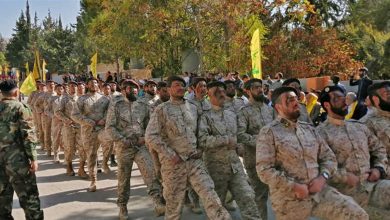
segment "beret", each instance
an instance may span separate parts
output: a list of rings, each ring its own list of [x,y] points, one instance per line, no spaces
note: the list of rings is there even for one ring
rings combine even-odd
[[[271,97],[271,102],[272,100],[273,106],[274,106],[277,99],[283,94],[289,92],[294,92],[297,96],[298,94],[298,92],[294,88],[286,86],[281,86],[283,87],[280,87],[274,90]]]

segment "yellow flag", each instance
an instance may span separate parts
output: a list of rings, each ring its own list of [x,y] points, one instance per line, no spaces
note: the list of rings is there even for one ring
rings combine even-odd
[[[27,61],[25,65],[26,71],[26,75],[30,74],[29,73],[29,65]]]
[[[257,30],[254,32],[252,37],[250,49],[251,49],[252,69],[252,73],[254,78],[262,79],[261,57],[261,55],[260,33],[259,29],[255,29]]]
[[[97,78],[97,52],[96,52],[91,59],[91,63],[90,68],[92,73],[95,78]]]
[[[42,80],[45,81],[46,81],[46,65],[47,65],[44,59],[43,58],[42,69]]]
[[[20,71],[18,70],[16,70],[15,76],[17,81],[19,81],[20,77]]]
[[[33,71],[33,75],[34,79],[38,79],[40,78],[40,74],[39,59],[39,53],[36,49],[35,53],[35,57]]]
[[[30,73],[24,81],[20,88],[20,92],[26,95],[30,95],[32,92],[37,90],[35,80],[32,73]]]
[[[3,69],[2,65],[0,65],[0,75],[2,73]]]

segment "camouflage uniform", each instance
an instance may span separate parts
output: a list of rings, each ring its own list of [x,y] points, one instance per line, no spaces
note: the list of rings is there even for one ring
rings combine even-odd
[[[337,163],[335,155],[326,143],[310,124],[302,122],[295,123],[279,117],[269,124],[262,128],[257,138],[256,153],[257,163],[256,168],[261,180],[269,186],[271,203],[277,219],[286,219],[291,220],[308,219],[311,215],[326,219],[368,219],[367,213],[350,197],[343,195],[333,188],[329,186],[325,186],[321,192],[311,195],[305,199],[297,199],[293,190],[294,183],[307,184],[324,172],[332,174],[336,171]]]
[[[49,155],[51,155],[52,140],[51,139],[51,120],[52,120],[50,116],[48,102],[50,98],[51,97],[56,95],[57,94],[53,91],[54,92],[46,92],[39,96],[36,101],[34,106],[38,113],[40,114],[43,131],[44,137],[44,147]]]
[[[14,190],[18,196],[20,204],[24,211],[26,219],[32,219],[36,220],[43,219],[43,212],[40,208],[40,202],[35,173],[29,173],[30,161],[37,161],[36,146],[36,138],[34,132],[32,118],[32,114],[29,108],[16,100],[11,100],[3,99],[0,103],[0,188],[0,220],[7,220],[13,219],[11,214],[12,210],[13,196]]]
[[[338,120],[328,116],[328,119],[318,127],[318,131],[335,153],[339,165],[336,173],[331,179],[330,184],[339,190],[343,194],[353,197],[361,206],[366,207],[368,204],[375,207],[390,210],[390,180],[381,180],[377,182],[368,182],[366,174],[370,171],[370,160],[374,167],[380,167],[385,169],[387,161],[386,151],[384,147],[378,139],[365,125],[353,120],[349,121]],[[351,187],[346,184],[346,175],[348,172],[360,177],[360,184],[356,187]]]
[[[387,152],[388,161],[389,161],[390,161],[390,112],[385,111],[375,108],[376,110],[369,116],[361,119],[362,122],[366,124],[369,129],[375,134],[385,147]],[[388,162],[387,167],[387,175],[388,173],[387,179],[390,179],[390,167],[389,162]]]
[[[39,132],[40,132],[38,127],[38,118],[37,114],[34,109],[34,105],[33,104],[37,97],[40,92],[36,90],[31,93],[28,98],[27,103],[30,108],[31,109],[33,118],[34,126],[37,135],[39,138]]]
[[[273,112],[272,108],[261,102],[255,102],[251,102],[239,112],[238,117],[238,134],[237,136],[238,142],[244,145],[244,149],[243,162],[247,172],[251,185],[255,192],[256,197],[256,201],[259,207],[259,210],[262,215],[262,217],[266,219],[267,215],[267,207],[268,189],[267,185],[261,182],[257,174],[256,169],[256,138],[259,133],[260,129],[269,123],[273,121]]]
[[[213,181],[214,181],[215,189],[221,201],[224,201],[228,190],[230,191],[236,201],[241,212],[242,219],[251,219],[256,220],[261,219],[255,201],[255,195],[247,180],[242,164],[236,152],[236,146],[229,146],[229,139],[237,136],[237,122],[235,113],[218,107],[213,107],[213,109],[204,112],[200,119],[198,135],[199,146],[204,150],[203,157],[206,167]]]
[[[224,219],[231,219],[230,215],[222,205],[220,200],[214,189],[213,181],[207,173],[203,160],[192,158],[192,155],[197,152],[197,139],[195,135],[197,127],[197,120],[196,107],[187,102],[170,100],[158,106],[153,114],[146,130],[145,138],[148,145],[157,152],[160,160],[163,186],[163,192],[166,203],[166,208],[165,219],[179,219],[185,197],[185,192],[190,185],[201,198],[208,217],[215,220]],[[175,156],[179,156],[182,160],[179,164],[174,164],[171,158]]]
[[[44,140],[44,131],[42,122],[43,120],[44,115],[43,114],[44,109],[43,108],[43,96],[45,96],[46,92],[39,92],[33,100],[31,105],[34,112],[36,116],[37,128],[39,137],[38,135],[38,138],[42,149],[45,149]]]
[[[235,98],[227,98],[227,99],[224,104],[224,108],[233,112],[236,114],[245,106],[245,103],[243,99],[241,98],[233,97]]]
[[[79,175],[82,176],[84,175],[84,165],[87,159],[87,150],[82,143],[80,132],[80,125],[74,121],[71,117],[72,111],[79,97],[76,94],[74,95],[65,94],[61,100],[58,107],[55,111],[55,115],[60,118],[63,122],[62,135],[62,139],[64,146],[64,158],[65,162],[69,163],[73,162],[72,161],[77,148],[78,151],[80,164]]]
[[[148,189],[149,195],[152,195],[153,181],[155,178],[152,162],[148,151],[145,146],[137,146],[138,138],[142,136],[143,133],[140,125],[134,117],[134,104],[130,102],[123,96],[115,96],[111,102],[107,114],[106,131],[115,143],[118,163],[118,198],[117,202],[118,206],[126,206],[128,202],[130,194],[130,181],[133,163],[133,162],[137,163],[145,183]],[[126,143],[129,139],[132,145],[127,147]]]
[[[81,125],[81,129],[83,142],[84,147],[87,149],[88,167],[89,175],[92,182],[91,186],[96,184],[97,178],[97,152],[100,144],[98,136],[105,132],[104,131],[103,126],[96,125],[96,122],[106,118],[106,113],[109,103],[109,99],[106,97],[98,93],[93,94],[89,93],[78,99],[73,109],[71,118]]]
[[[51,127],[51,128],[52,150],[54,154],[54,160],[55,162],[59,162],[58,151],[60,147],[61,143],[61,131],[63,126],[62,122],[60,118],[54,115],[54,111],[57,109],[62,98],[62,96],[56,96],[50,97],[49,101],[48,102],[48,112],[51,118],[52,118]]]

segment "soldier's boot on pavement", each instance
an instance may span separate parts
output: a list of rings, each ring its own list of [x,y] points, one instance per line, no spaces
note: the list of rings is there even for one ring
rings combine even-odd
[[[202,214],[202,209],[200,208],[199,197],[192,188],[189,192],[189,194],[191,205],[190,203],[191,211],[195,214]]]
[[[96,180],[94,178],[91,182],[91,183],[87,190],[89,192],[96,192],[97,188],[96,184]]]
[[[59,157],[58,152],[55,152],[54,155],[53,162],[56,163],[60,163],[60,161]]]
[[[85,171],[84,166],[85,168],[85,162],[80,162],[80,166],[78,172],[78,176],[85,179],[89,177]]]
[[[67,168],[66,175],[70,176],[74,176],[75,175],[75,171],[74,173],[72,162],[67,162]]]
[[[115,160],[115,154],[111,154],[110,157],[110,167],[117,167],[118,166]]]
[[[108,158],[103,158],[102,165],[103,171],[106,175],[107,174],[111,171],[108,165]]]
[[[120,208],[119,215],[119,219],[122,220],[128,220],[128,212],[127,207],[126,205],[122,205],[118,208]]]
[[[154,206],[154,210],[157,217],[162,216],[165,214],[165,204],[163,203],[163,199],[158,195],[153,197]]]
[[[228,191],[226,195],[224,207],[229,211],[235,211],[236,209],[236,207],[234,203],[234,200],[230,191]]]

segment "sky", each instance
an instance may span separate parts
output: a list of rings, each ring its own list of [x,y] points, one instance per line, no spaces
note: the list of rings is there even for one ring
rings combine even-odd
[[[68,26],[76,23],[76,18],[79,14],[80,8],[80,0],[29,0],[31,20],[33,23],[35,11],[37,13],[38,21],[40,25],[42,21],[47,15],[50,9],[51,16],[57,20],[60,15],[63,26]],[[0,0],[0,33],[3,37],[7,38],[11,38],[17,20],[20,16],[22,9],[25,13],[26,5],[26,0]]]

